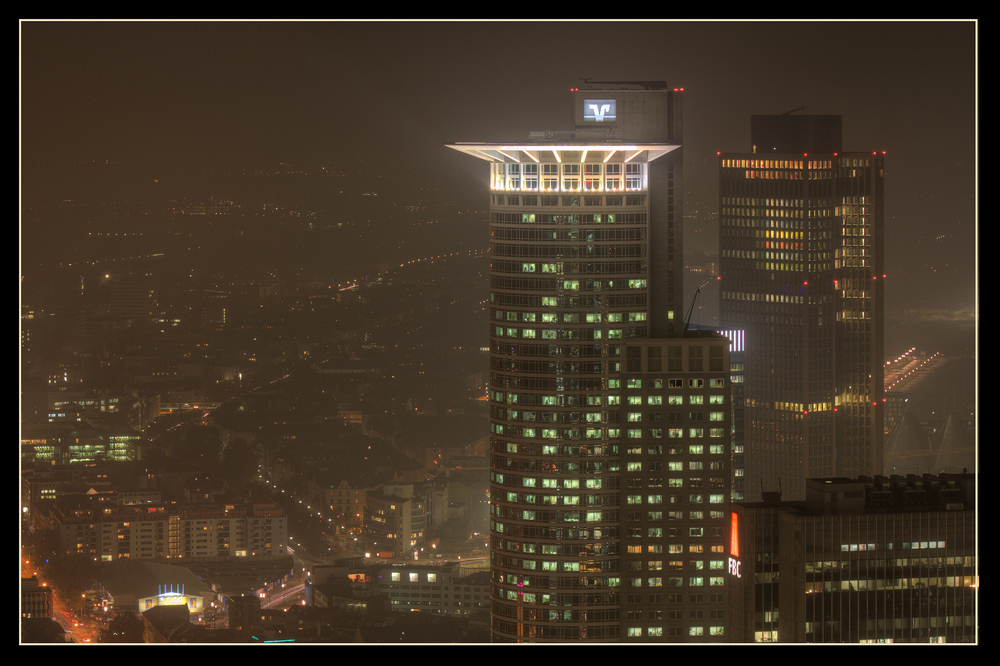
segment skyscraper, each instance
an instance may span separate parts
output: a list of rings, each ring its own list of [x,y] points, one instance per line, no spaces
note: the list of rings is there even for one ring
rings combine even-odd
[[[728,437],[728,341],[714,334],[682,338],[681,92],[660,82],[614,82],[617,87],[580,90],[573,93],[573,131],[533,132],[528,142],[512,144],[456,144],[451,147],[490,162],[491,306],[491,505],[492,629],[494,641],[600,641],[681,638],[680,622],[672,632],[665,622],[666,586],[676,577],[678,597],[687,592],[684,569],[704,566],[709,546],[707,471],[712,463],[706,443],[710,408],[722,415],[716,439],[718,478],[725,484]],[[679,515],[691,483],[698,483],[696,527],[689,527],[686,511],[668,531],[666,484],[673,483]],[[696,529],[698,565],[686,563],[688,532]],[[672,579],[665,576],[670,552],[681,569]],[[724,511],[729,492],[720,491],[714,509]],[[677,433],[673,448],[662,445],[667,432]],[[688,456],[696,457],[699,469],[689,473]],[[688,428],[698,443],[688,450]],[[701,623],[693,636],[709,635]],[[680,404],[670,408],[668,390]],[[667,481],[668,464],[677,468]]]
[[[782,491],[784,499],[804,499],[806,477],[873,475],[882,471],[883,333],[883,154],[841,152],[841,116],[752,116],[751,152],[720,155],[721,326],[746,331],[745,498],[759,501],[762,491]]]

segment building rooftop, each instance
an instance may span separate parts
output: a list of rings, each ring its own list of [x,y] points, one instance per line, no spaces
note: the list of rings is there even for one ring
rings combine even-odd
[[[123,595],[139,599],[155,596],[161,593],[161,586],[172,586],[180,591],[182,585],[187,593],[210,598],[215,596],[208,586],[187,567],[141,561],[120,560],[100,569],[99,579],[102,585],[114,598]]]
[[[749,508],[775,507],[809,515],[837,515],[888,512],[951,511],[975,510],[976,474],[956,474],[900,475],[850,478],[834,477],[806,479],[806,501],[782,501],[780,492],[766,493],[763,502],[737,502]]]
[[[551,142],[539,141],[533,137],[532,142],[518,143],[491,143],[461,142],[447,145],[450,148],[490,162],[538,162],[551,159],[547,153],[552,153],[556,161],[560,162],[564,159],[577,162],[589,161],[594,162],[628,162],[646,153],[645,161],[651,161],[681,147],[679,144],[655,143],[629,143],[604,139],[598,140],[568,140],[564,137],[554,137]],[[523,155],[514,155],[515,150]],[[583,153],[579,157],[575,153]],[[599,157],[592,154],[600,153]]]

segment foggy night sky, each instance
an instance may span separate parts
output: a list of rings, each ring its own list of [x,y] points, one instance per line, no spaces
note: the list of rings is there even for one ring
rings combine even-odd
[[[396,161],[435,177],[441,189],[480,181],[487,184],[486,165],[443,147],[450,142],[521,140],[532,130],[570,128],[569,90],[586,77],[596,80],[662,80],[684,89],[686,243],[689,250],[717,249],[717,151],[749,151],[750,114],[778,114],[803,106],[807,114],[842,114],[845,151],[886,150],[886,306],[971,311],[976,299],[976,22],[952,22],[30,22],[21,22],[21,206],[87,196],[64,175],[67,162],[108,159],[125,165],[134,178],[149,180],[211,168],[238,168],[255,159],[310,164],[338,154]],[[126,183],[109,182],[101,196],[135,197]],[[22,255],[22,275],[34,259]]]

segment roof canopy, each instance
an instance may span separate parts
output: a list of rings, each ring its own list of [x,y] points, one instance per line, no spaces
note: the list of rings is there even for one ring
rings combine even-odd
[[[510,144],[470,143],[448,144],[448,147],[490,162],[530,163],[549,162],[553,160],[557,162],[628,162],[632,161],[647,162],[652,161],[680,147],[676,144],[626,144],[606,143]]]

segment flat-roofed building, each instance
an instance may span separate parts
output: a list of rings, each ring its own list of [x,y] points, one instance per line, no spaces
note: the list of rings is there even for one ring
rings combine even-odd
[[[727,572],[731,582],[734,617],[744,619],[732,627],[733,641],[748,642],[879,643],[964,643],[978,640],[978,563],[976,545],[975,475],[969,474],[943,474],[939,475],[810,479],[806,481],[807,497],[804,501],[784,502],[770,493],[762,502],[734,504]]]

